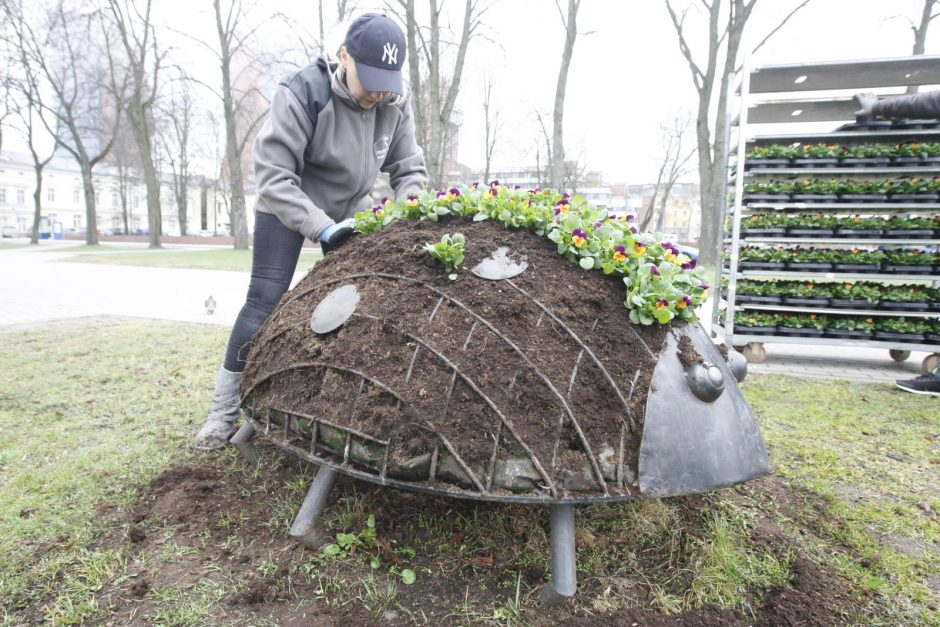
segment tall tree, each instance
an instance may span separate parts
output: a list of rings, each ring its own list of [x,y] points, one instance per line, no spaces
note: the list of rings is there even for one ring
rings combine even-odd
[[[48,116],[53,122],[46,129],[55,134],[52,125],[61,129],[56,135],[57,144],[75,158],[81,172],[86,216],[86,244],[98,244],[96,205],[93,170],[107,155],[113,142],[116,119],[123,107],[123,84],[113,65],[103,66],[97,61],[108,56],[103,52],[111,46],[110,33],[105,27],[98,12],[83,5],[76,9],[60,0],[48,11],[42,11],[34,25],[26,15],[21,4],[13,0],[3,3],[4,12],[15,32],[17,42],[33,71],[41,78],[52,98],[42,100],[43,111],[50,115],[41,117],[45,124]]]
[[[699,248],[701,260],[709,265],[717,263],[724,209],[724,199],[722,195],[722,181],[725,176],[727,145],[727,103],[728,86],[732,74],[738,67],[739,52],[745,28],[757,0],[700,0],[699,4],[707,11],[706,48],[704,65],[696,60],[689,40],[697,35],[685,23],[691,6],[678,13],[673,4],[674,0],[667,0],[666,6],[678,38],[679,47],[689,67],[698,97],[696,121],[697,148],[702,214]],[[785,16],[754,49],[754,52],[786,24],[793,15],[810,1],[803,0]]]
[[[499,136],[501,125],[499,120],[500,114],[497,104],[492,100],[493,82],[491,78],[485,78],[483,88],[483,103],[485,134],[485,166],[483,179],[485,183],[490,179],[490,175],[492,160],[495,152],[496,142]]]
[[[39,244],[39,231],[42,215],[42,190],[44,169],[55,155],[55,144],[50,148],[43,150],[39,144],[43,144],[40,131],[46,125],[40,121],[43,113],[41,97],[41,86],[38,78],[29,66],[25,58],[21,57],[21,76],[12,80],[12,85],[18,92],[19,105],[12,110],[19,122],[19,127],[23,135],[33,163],[35,187],[32,195],[34,210],[33,221],[30,233],[30,244]]]
[[[245,85],[234,70],[236,57],[250,59],[248,45],[258,26],[247,30],[242,22],[246,9],[242,0],[233,0],[224,12],[218,0],[213,0],[213,4],[218,40],[218,50],[212,48],[219,60],[221,72],[221,90],[219,94],[223,107],[223,117],[226,136],[226,148],[225,153],[229,179],[231,204],[230,209],[231,229],[236,249],[248,249],[248,232],[243,169],[243,155],[246,147],[266,112],[254,112],[251,106],[252,98],[260,94],[255,84]]]
[[[158,79],[162,63],[162,56],[159,50],[151,17],[152,0],[143,0],[142,10],[134,0],[109,0],[110,17],[118,35],[124,56],[120,58],[120,65],[125,66],[128,86],[125,104],[125,111],[139,149],[139,157],[147,192],[147,204],[149,248],[159,248],[162,231],[162,216],[159,179],[154,160],[153,129],[153,109],[157,94]]]
[[[649,210],[640,223],[640,231],[647,231],[652,224],[655,230],[660,231],[664,228],[666,215],[666,206],[673,187],[678,179],[690,172],[690,163],[696,152],[694,143],[690,148],[687,133],[690,123],[689,117],[681,114],[660,124],[663,142],[662,155],[656,183],[651,197]]]
[[[413,109],[415,120],[417,142],[424,149],[431,185],[445,184],[448,146],[454,131],[453,115],[470,41],[478,34],[483,16],[488,9],[480,0],[465,0],[461,30],[454,43],[447,41],[441,21],[444,2],[440,0],[428,0],[429,16],[427,29],[419,28],[414,0],[395,0],[395,4],[388,2],[387,6],[405,23]],[[445,63],[445,51],[449,52],[455,47],[453,64],[449,66]]]
[[[924,55],[926,43],[928,29],[931,21],[940,14],[940,13],[934,13],[934,8],[938,0],[923,0],[923,4],[920,19],[920,21],[916,24],[911,21],[910,26],[913,32],[914,40],[912,55]],[[916,93],[919,86],[913,85],[907,88],[906,93]]]
[[[121,211],[122,231],[125,235],[133,232],[133,222],[132,189],[140,183],[140,173],[142,169],[140,162],[140,150],[127,121],[126,113],[120,119],[119,124],[115,131],[115,139],[108,157],[108,163],[113,166],[116,174],[115,190]]]
[[[580,7],[581,0],[568,0],[567,13],[563,12],[558,0],[554,0],[565,28],[565,40],[555,93],[553,115],[552,151],[551,156],[551,186],[559,190],[563,187],[565,168],[565,157],[563,141],[563,121],[567,78],[577,33],[577,14]]]
[[[177,68],[178,78],[173,81],[173,89],[161,110],[162,117],[166,120],[168,131],[161,134],[161,147],[172,176],[172,189],[177,208],[180,235],[186,236],[189,228],[188,219],[188,185],[192,167],[191,141],[196,115],[196,104],[191,81],[182,68]]]

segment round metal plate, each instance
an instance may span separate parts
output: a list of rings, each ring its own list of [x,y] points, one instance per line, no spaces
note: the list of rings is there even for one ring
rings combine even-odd
[[[339,327],[349,319],[355,311],[360,298],[356,285],[348,284],[331,291],[318,305],[311,316],[310,327],[315,333],[324,334],[331,332]]]
[[[495,280],[505,279],[514,277],[522,273],[529,266],[525,257],[517,261],[510,257],[510,252],[508,247],[499,247],[488,257],[471,269],[472,273],[484,279]]]

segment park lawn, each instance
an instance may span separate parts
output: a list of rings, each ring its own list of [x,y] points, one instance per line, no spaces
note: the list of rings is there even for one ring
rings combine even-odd
[[[26,243],[16,242],[6,242],[0,241],[0,250],[9,250],[16,249],[25,248],[30,245]]]
[[[114,265],[120,265],[238,271],[250,272],[252,255],[251,250],[237,250],[233,248],[203,249],[168,248],[154,250],[145,248],[134,250],[121,249],[116,251],[109,247],[102,246],[97,250],[88,252],[89,247],[84,247],[66,261]],[[297,264],[296,272],[307,272],[322,256],[319,250],[303,249]]]
[[[42,621],[58,624],[136,620],[158,625],[279,624],[284,607],[340,617],[353,610],[350,624],[380,623],[389,611],[409,623],[527,624],[540,617],[528,572],[550,570],[544,508],[438,500],[352,483],[325,515],[337,540],[366,536],[370,515],[391,538],[395,562],[373,569],[365,552],[344,551],[328,556],[295,549],[285,534],[313,473],[276,452],[266,453],[260,468],[247,469],[231,449],[212,455],[196,454],[188,445],[201,422],[228,330],[208,325],[114,319],[87,319],[0,330],[0,429],[5,435],[0,466],[0,625]],[[774,476],[706,496],[581,507],[578,516],[579,609],[599,614],[640,604],[666,614],[689,612],[708,604],[750,615],[763,593],[794,581],[798,555],[823,564],[872,596],[857,605],[872,605],[871,624],[937,624],[938,562],[934,541],[938,536],[938,399],[904,394],[885,384],[860,385],[752,375],[742,385],[768,443]],[[197,493],[194,505],[207,500],[222,508],[212,523],[191,529],[185,520],[153,524],[138,545],[123,540],[139,523],[128,512],[142,511],[157,476],[191,467],[217,473],[231,496]],[[274,595],[241,607],[232,599],[252,598],[263,576],[282,582]],[[758,532],[769,523],[793,537],[790,548],[771,547]],[[406,566],[417,572],[417,582],[409,587],[400,576]],[[173,581],[157,583],[156,572],[173,571]],[[152,578],[152,588],[132,587],[146,575]],[[441,581],[453,579],[458,590],[443,589]]]

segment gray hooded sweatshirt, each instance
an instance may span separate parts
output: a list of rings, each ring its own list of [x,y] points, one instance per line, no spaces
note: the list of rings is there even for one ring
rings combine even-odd
[[[322,57],[316,63],[297,72],[278,85],[272,99],[269,116],[252,146],[259,197],[255,210],[275,214],[284,225],[315,241],[325,228],[372,206],[370,192],[380,169],[388,173],[396,200],[423,188],[429,182],[423,152],[416,142],[413,116],[409,97],[385,99],[369,110],[360,107],[343,82],[337,79],[331,68]]]

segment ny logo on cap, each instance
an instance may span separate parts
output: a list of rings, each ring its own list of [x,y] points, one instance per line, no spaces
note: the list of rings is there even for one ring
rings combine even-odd
[[[398,48],[396,44],[389,43],[384,44],[383,52],[382,61],[386,62],[390,65],[397,65],[397,60]]]

